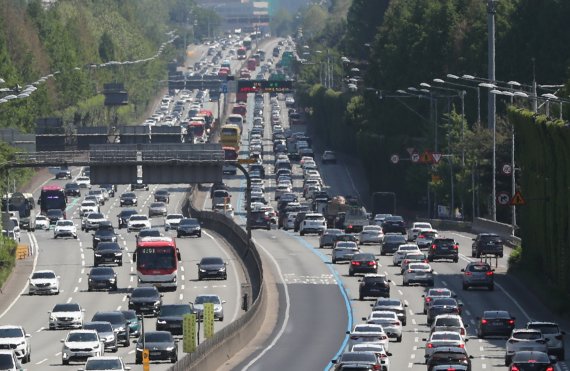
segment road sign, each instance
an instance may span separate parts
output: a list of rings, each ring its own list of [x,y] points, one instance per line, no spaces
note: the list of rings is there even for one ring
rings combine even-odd
[[[433,164],[434,163],[436,164],[439,163],[442,157],[442,155],[443,154],[435,152],[437,153],[432,153]]]
[[[183,350],[186,354],[195,351],[196,347],[196,342],[197,338],[196,333],[196,314],[188,314],[183,316]]]
[[[399,161],[399,156],[397,154],[393,154],[390,159],[390,160],[393,164],[397,164]]]
[[[204,338],[208,339],[209,338],[213,337],[214,333],[214,304],[212,303],[205,303],[204,306],[203,318],[204,328]]]
[[[509,203],[512,206],[521,206],[526,205],[526,201],[525,200],[520,192],[521,191],[517,191],[511,199]]]
[[[506,192],[501,192],[497,195],[496,199],[497,203],[501,205],[508,205],[510,201],[510,195]]]
[[[415,148],[411,147],[408,147],[406,150],[410,156],[415,152],[416,152]]]
[[[504,175],[511,175],[512,173],[512,168],[511,164],[506,163],[502,166],[501,170]]]
[[[415,153],[412,153],[411,157],[411,161],[415,163],[416,163],[420,160],[420,156],[417,152],[413,152]]]
[[[150,356],[149,358],[150,353],[149,349],[143,349],[142,356],[143,371],[149,371],[150,369]]]
[[[419,161],[421,163],[425,164],[429,164],[433,162],[432,152],[425,150],[421,155]]]

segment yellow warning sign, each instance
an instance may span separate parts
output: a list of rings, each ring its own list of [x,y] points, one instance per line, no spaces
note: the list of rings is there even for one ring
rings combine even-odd
[[[432,153],[426,150],[420,155],[420,159],[419,161],[420,163],[429,164],[433,162],[433,160]]]
[[[520,192],[521,191],[517,191],[511,199],[509,203],[512,206],[521,206],[526,205],[526,201],[525,200]]]

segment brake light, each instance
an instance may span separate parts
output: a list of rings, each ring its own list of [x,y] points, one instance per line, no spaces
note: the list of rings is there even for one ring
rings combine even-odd
[[[459,344],[459,348],[463,348],[466,346],[463,344]]]
[[[380,356],[381,359],[387,358],[387,355],[383,353],[381,353]]]
[[[487,274],[485,275],[489,276],[493,276],[494,272],[490,271],[489,271],[485,273]]]
[[[432,343],[428,343],[426,346],[426,347],[431,349],[432,347],[433,349],[433,344]]]
[[[556,334],[555,339],[560,340],[564,339],[563,338],[563,336],[561,335],[557,335]]]
[[[471,272],[467,271],[465,272],[465,276],[470,276],[473,274]]]
[[[546,369],[546,371],[554,371],[554,368],[552,366],[548,366]]]
[[[351,264],[357,266],[361,265],[360,264],[360,262],[356,261],[352,261]]]
[[[456,371],[456,369],[452,367],[451,367],[446,370],[448,371]]]
[[[481,322],[483,324],[487,324],[488,321],[486,319],[482,319]]]
[[[418,238],[422,238],[426,237],[422,234],[418,236]]]
[[[426,297],[425,301],[427,302],[431,302],[432,298],[431,300],[431,297]]]
[[[360,338],[357,336],[351,336],[351,338],[350,336],[351,340],[357,340]]]
[[[509,325],[514,325],[515,323],[516,322],[512,319],[508,320],[508,322]]]
[[[368,262],[368,265],[371,266],[375,266],[376,264],[376,262],[372,261]]]
[[[436,249],[436,245],[434,244],[432,244],[431,249],[434,250]]]
[[[463,328],[462,327],[460,331],[461,335],[465,335],[465,329]]]
[[[375,364],[373,367],[374,370],[380,370],[381,368],[380,367],[382,366]]]
[[[459,246],[458,244],[454,245],[453,249],[454,248],[456,250],[458,250]]]
[[[400,321],[396,321],[391,324],[395,325],[400,325],[401,324]]]
[[[408,269],[408,273],[412,273],[413,271],[410,269]]]
[[[520,369],[515,365],[514,364],[511,368],[511,371],[520,371]],[[554,371],[551,369],[550,367],[550,371]],[[548,369],[546,370],[548,371]]]
[[[348,229],[352,229],[352,225],[350,225],[349,224]]]

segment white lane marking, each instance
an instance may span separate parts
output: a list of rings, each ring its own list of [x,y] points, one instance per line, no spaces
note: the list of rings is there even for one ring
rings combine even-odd
[[[134,276],[130,276],[130,282],[133,282],[134,280]]]
[[[408,363],[408,368],[412,368],[413,367],[413,363]]]
[[[269,251],[254,239],[255,244],[262,249],[272,262],[276,269],[280,280],[283,285],[284,290],[286,307],[285,308],[285,316],[282,325],[277,334],[272,341],[266,348],[261,351],[259,355],[250,361],[242,370],[245,371],[255,363],[262,357],[270,350],[274,347],[283,334],[288,324],[289,319],[290,315],[290,300],[288,288],[284,281],[284,277],[280,267],[278,263],[274,257],[269,253]]]
[[[83,267],[84,265],[85,267],[85,262],[83,259],[81,263]]]
[[[412,319],[412,324],[415,325],[417,324],[417,322],[413,317]]]
[[[26,231],[32,250],[36,252],[34,258],[32,272],[34,272],[36,268],[39,255],[39,246],[36,238],[34,234]],[[28,280],[20,292],[17,297],[15,297],[8,307],[0,315],[0,319],[13,307],[21,296],[24,295],[25,291],[28,290],[29,282]],[[42,184],[48,183],[47,182]]]
[[[183,293],[179,294],[179,300],[182,301],[183,299],[183,294],[181,294]]]
[[[38,333],[44,330],[45,328],[46,327],[42,327],[35,332]]]
[[[132,265],[130,268],[131,273],[132,272],[134,271],[134,267]]]
[[[347,174],[350,181],[351,185],[353,189],[356,193],[357,194],[359,199],[362,199],[359,192],[356,187],[353,179],[349,170],[348,171],[348,166],[343,166]]]
[[[185,275],[182,274],[181,276],[181,280],[184,281],[185,281]]]
[[[403,296],[403,292],[399,289],[398,291],[399,295]]]
[[[130,354],[134,354],[135,352],[134,348],[132,351],[131,349],[128,353],[130,356]]]
[[[465,309],[465,313],[467,316],[471,316],[471,312],[467,309]]]
[[[413,359],[411,360],[415,359],[415,355],[416,357],[415,353],[411,353],[413,354],[410,354],[410,359]]]
[[[83,267],[81,270],[81,274],[84,274],[85,273],[85,269]]]
[[[487,367],[485,363],[484,363],[481,365],[482,369],[486,369],[486,367]]]
[[[47,361],[49,359],[45,358],[44,359],[36,363],[36,365],[39,365]]]
[[[236,284],[239,282],[239,278],[238,271],[237,267],[235,265],[230,268],[233,273],[236,285],[236,298],[239,302],[240,296],[240,292],[241,286]],[[222,246],[212,235],[205,231],[203,231],[203,233],[214,241],[214,242],[220,249],[225,256],[228,262],[230,260],[230,256],[228,253]],[[237,305],[232,320],[233,323],[237,318],[239,314],[240,308],[240,307],[241,306]]]
[[[76,286],[74,289],[74,293],[78,292],[79,288]]]
[[[79,277],[78,282],[79,283],[83,282],[82,281],[82,277]]]
[[[448,286],[447,282],[443,280],[442,283],[444,286]]]
[[[61,355],[63,353],[59,352],[54,355],[57,357]]]
[[[414,337],[414,341],[415,343],[419,342],[419,337]]]
[[[181,271],[184,272],[185,270],[184,266],[181,266]]]
[[[123,306],[119,305],[116,310],[116,311],[120,311],[122,307]]]
[[[72,301],[72,297],[70,297],[67,299],[67,303],[70,303]]]
[[[126,294],[124,297],[123,295],[122,302],[125,302],[127,298]]]
[[[181,288],[182,291],[185,290],[185,285],[183,284],[182,283]]]

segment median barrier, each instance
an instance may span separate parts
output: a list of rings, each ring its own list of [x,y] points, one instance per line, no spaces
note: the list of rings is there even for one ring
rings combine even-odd
[[[224,237],[237,255],[245,269],[247,284],[241,286],[249,288],[248,296],[252,299],[248,311],[236,320],[219,331],[211,338],[200,343],[194,352],[185,355],[175,364],[168,369],[173,371],[204,370],[215,370],[238,352],[257,335],[263,323],[267,305],[261,258],[254,243],[247,238],[247,233],[231,219],[223,215],[209,211],[202,211],[195,208],[192,203],[192,193],[183,206],[183,212],[185,216],[191,216],[199,219],[203,228],[212,230]],[[193,192],[198,192],[200,187],[194,187]]]

